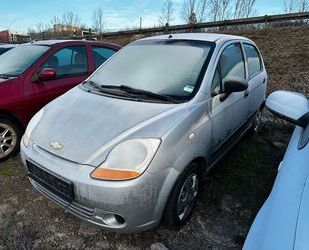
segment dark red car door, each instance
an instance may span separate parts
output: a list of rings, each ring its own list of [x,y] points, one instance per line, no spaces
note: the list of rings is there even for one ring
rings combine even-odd
[[[40,109],[49,102],[66,92],[86,79],[93,70],[89,62],[90,55],[88,46],[84,44],[73,45],[66,46],[57,49],[38,65],[36,71],[29,80],[26,85],[25,97],[27,114],[30,118]],[[56,73],[56,79],[36,81],[36,75],[46,68],[53,69]]]

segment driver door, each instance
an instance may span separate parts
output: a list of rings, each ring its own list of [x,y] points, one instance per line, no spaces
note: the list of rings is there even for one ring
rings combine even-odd
[[[228,141],[232,136],[242,125],[247,120],[248,104],[247,91],[231,93],[226,99],[222,99],[223,94],[223,82],[230,77],[240,77],[246,79],[246,71],[244,58],[241,44],[237,42],[238,43],[232,43],[226,46],[221,53],[214,76],[211,87],[212,99],[211,111],[212,131],[212,156],[216,159],[218,154],[220,155],[228,145]]]
[[[26,97],[26,101],[28,108],[28,113],[31,118],[35,113],[49,102],[66,92],[86,79],[88,75],[89,69],[87,50],[86,46],[82,45],[74,46],[65,47],[60,49],[54,53],[44,62],[42,64],[38,73],[42,70],[48,68],[55,70],[57,77],[54,79],[32,82],[28,82]]]

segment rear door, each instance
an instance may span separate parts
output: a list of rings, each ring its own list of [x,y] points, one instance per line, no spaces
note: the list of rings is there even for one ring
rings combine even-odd
[[[37,74],[42,70],[46,68],[51,68],[55,70],[57,75],[57,79],[37,82],[32,82],[30,81],[27,85],[26,101],[29,108],[29,115],[32,116],[36,112],[42,107],[52,100],[66,92],[86,79],[89,74],[90,68],[89,68],[87,47],[84,45],[76,45],[70,46],[63,47],[59,49],[50,55],[39,67],[36,74]]]
[[[213,136],[212,151],[214,155],[224,144],[245,122],[247,118],[248,108],[248,99],[245,91],[230,94],[225,100],[222,100],[222,94],[221,94],[223,82],[230,77],[236,76],[246,79],[246,74],[245,63],[242,48],[240,42],[233,42],[226,45],[221,52],[211,86],[212,100],[211,121],[212,119]]]
[[[249,116],[255,115],[253,114],[258,111],[262,104],[265,100],[266,96],[267,76],[261,56],[255,45],[248,43],[243,43],[244,50],[247,63],[249,88],[250,93],[249,98],[249,105],[248,112]]]

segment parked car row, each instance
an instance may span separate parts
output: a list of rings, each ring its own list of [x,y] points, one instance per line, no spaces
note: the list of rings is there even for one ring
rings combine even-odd
[[[10,50],[0,56],[0,162],[16,154],[19,150],[20,139],[29,121],[35,113],[41,109],[46,104],[83,81],[111,56],[120,49],[120,46],[113,44],[82,41],[69,41],[56,40],[52,41],[40,41],[17,46]],[[9,45],[1,45],[6,47],[7,49]]]

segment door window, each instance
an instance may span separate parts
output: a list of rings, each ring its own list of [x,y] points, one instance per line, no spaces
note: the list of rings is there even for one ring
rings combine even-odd
[[[92,46],[92,52],[95,64],[95,67],[96,69],[102,65],[106,60],[112,56],[115,52],[114,50],[102,47],[96,46]]]
[[[57,74],[57,78],[61,78],[82,75],[88,74],[88,62],[86,48],[85,46],[71,46],[62,49],[58,51],[54,54],[43,64],[42,68],[51,68],[55,70]]]
[[[219,92],[221,88],[222,81],[230,77],[235,77],[246,78],[245,73],[245,64],[240,43],[235,43],[225,48],[220,57],[220,58],[212,83],[211,87],[211,91],[212,95],[220,94],[219,93]]]
[[[262,62],[259,54],[256,48],[252,45],[248,44],[244,44],[245,53],[246,53],[247,60],[249,71],[249,77],[252,78],[260,72],[262,71]]]
[[[220,60],[221,72],[222,80],[224,80],[230,77],[237,77],[246,78],[245,75],[245,65],[244,61],[241,47],[240,43],[236,43],[236,44],[229,45],[222,53]]]

